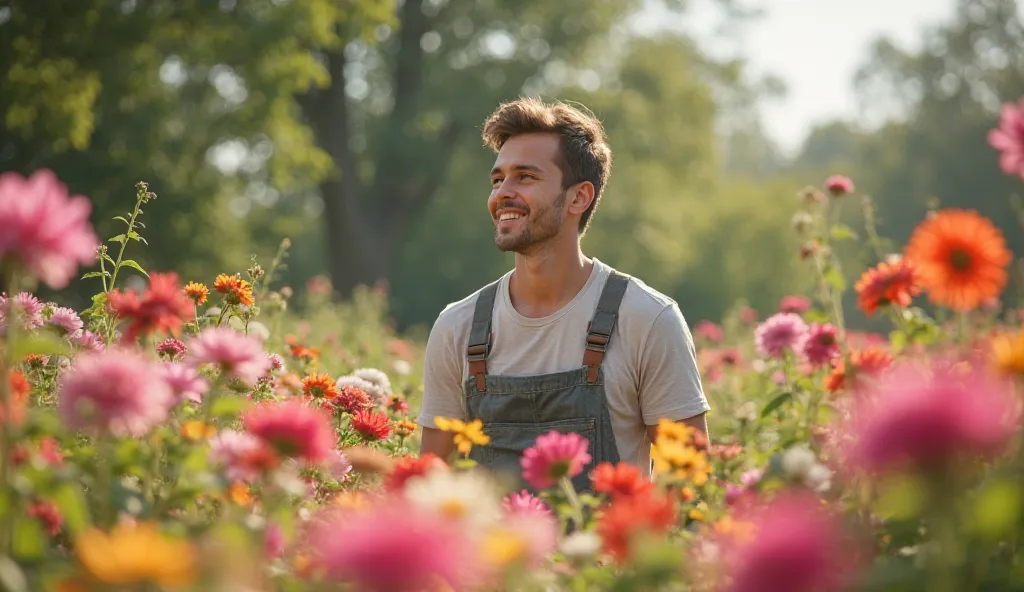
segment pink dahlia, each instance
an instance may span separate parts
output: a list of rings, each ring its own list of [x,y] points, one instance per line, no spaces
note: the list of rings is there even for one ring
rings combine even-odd
[[[338,481],[344,481],[348,476],[353,468],[351,462],[342,450],[334,450],[324,463],[324,468],[333,480]]]
[[[50,325],[56,327],[61,334],[75,340],[82,334],[84,323],[76,312],[70,308],[62,307],[54,307],[50,317],[47,321]]]
[[[330,511],[315,522],[310,530],[308,541],[317,554],[317,566],[327,581],[350,584],[355,589],[370,592],[408,592],[437,589],[442,581],[445,589],[464,590],[477,579],[475,562],[467,560],[475,551],[466,535],[452,522],[438,513],[421,509],[398,500],[363,511]]]
[[[42,327],[44,323],[42,312],[45,306],[35,296],[27,292],[21,292],[10,298],[4,294],[0,294],[0,331],[5,327],[9,319],[17,319],[20,329],[30,331]]]
[[[76,340],[77,345],[81,350],[95,352],[103,351],[106,347],[103,339],[94,333],[88,330],[84,330]]]
[[[204,330],[189,342],[186,362],[194,368],[206,363],[216,365],[227,375],[237,378],[247,385],[253,385],[270,369],[271,363],[258,340],[226,327],[211,327]]]
[[[181,340],[170,338],[159,343],[156,347],[157,353],[162,357],[169,360],[174,360],[183,357],[187,352],[187,347]]]
[[[60,411],[65,421],[74,428],[108,430],[116,434],[144,435],[150,428],[165,421],[169,410],[176,402],[173,392],[164,381],[158,368],[137,351],[112,349],[101,353],[83,353],[77,357],[73,367],[59,379]]]
[[[796,351],[804,342],[808,334],[808,327],[802,318],[794,313],[777,313],[767,319],[756,328],[755,333],[756,348],[759,355],[777,359],[784,359],[786,351]]]
[[[312,463],[318,463],[328,460],[335,447],[336,437],[329,416],[319,408],[310,406],[299,400],[292,399],[281,403],[270,403],[259,405],[245,414],[243,421],[247,431],[260,439],[284,456],[301,458]]]
[[[720,553],[726,564],[725,568],[732,580],[727,589],[731,592],[775,591],[802,592],[840,590],[851,572],[851,553],[840,526],[821,506],[819,499],[808,493],[800,492],[783,492],[766,506],[752,511],[749,516],[743,516],[743,521],[752,525],[753,533],[728,539]]]
[[[524,451],[521,460],[524,479],[538,490],[550,487],[564,477],[572,478],[581,473],[592,458],[588,451],[589,441],[576,433],[561,433],[557,431],[552,431],[537,438],[535,444]]]
[[[809,299],[803,296],[797,295],[788,295],[783,297],[779,306],[779,312],[788,313],[802,314],[810,309],[811,303]]]
[[[988,141],[990,145],[1000,151],[1000,167],[1007,175],[1018,175],[1024,178],[1024,98],[1016,104],[1008,103],[1003,105],[1000,115],[998,129],[991,130],[988,134]]]
[[[208,383],[198,374],[194,368],[177,363],[167,362],[159,366],[162,377],[174,394],[177,401],[189,400],[198,403],[202,403],[202,397],[209,389]]]
[[[832,175],[826,179],[824,185],[826,190],[836,197],[851,193],[854,191],[854,184],[850,178],[840,175]]]
[[[208,441],[211,448],[209,457],[212,462],[224,467],[227,479],[233,482],[254,482],[260,479],[268,463],[258,461],[266,456],[263,442],[252,434],[238,432],[231,430],[223,430]]]
[[[807,336],[802,345],[802,352],[803,356],[813,368],[820,368],[827,365],[841,354],[836,334],[836,327],[831,324],[812,323],[809,328]]]
[[[282,358],[279,354],[273,353],[268,353],[267,355],[270,365],[268,372],[272,371],[285,372],[285,366],[284,362]]]
[[[549,507],[541,500],[524,489],[520,491],[509,494],[502,501],[502,507],[505,514],[510,516],[531,515],[539,515],[548,517],[552,517],[553,515]]]
[[[856,402],[848,429],[853,442],[848,451],[851,463],[871,471],[884,471],[894,469],[940,470],[950,467],[958,458],[972,456],[990,457],[1002,451],[1018,428],[1020,419],[1014,397],[1012,384],[976,368],[968,370],[944,361],[936,361],[928,368],[905,363],[894,367],[877,383],[874,391]]]
[[[0,228],[5,229],[0,235],[0,264],[15,260],[52,289],[63,289],[68,285],[80,265],[87,266],[95,262],[95,251],[100,242],[89,221],[92,205],[84,196],[69,196],[66,186],[61,183],[52,171],[43,169],[26,178],[14,172],[0,174]]]

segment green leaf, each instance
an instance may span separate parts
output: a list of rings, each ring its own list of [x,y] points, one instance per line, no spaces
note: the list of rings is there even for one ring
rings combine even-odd
[[[45,551],[47,536],[39,520],[33,517],[23,516],[16,518],[12,533],[12,548],[14,555],[22,559],[35,559],[41,557]]]
[[[138,241],[140,241],[144,244],[148,244],[144,238],[136,232],[132,231],[128,233],[128,238]]]
[[[232,415],[236,415],[246,408],[250,405],[250,401],[244,397],[227,395],[219,397],[214,401],[211,412],[214,417],[220,417]]]
[[[125,234],[120,234],[115,236],[108,239],[108,242],[116,242],[122,244],[124,244],[127,240],[127,238]]]
[[[130,224],[129,220],[128,220],[122,216],[116,216],[112,219],[121,221],[128,225],[130,225]]]
[[[877,510],[882,517],[898,520],[903,520],[915,517],[924,509],[927,501],[928,493],[927,486],[921,478],[911,475],[893,477],[880,484]]]
[[[149,275],[135,260],[127,259],[129,260],[123,260],[121,264],[124,266],[133,268],[145,275],[148,279]]]
[[[14,360],[19,360],[28,355],[33,354],[56,355],[68,355],[69,351],[69,346],[65,343],[61,341],[55,336],[44,333],[36,333],[38,334],[26,335],[17,337],[11,346],[11,353]]]
[[[80,279],[87,279],[95,277],[111,277],[111,273],[106,271],[95,271],[84,274]]]
[[[973,528],[979,535],[990,540],[996,540],[1015,531],[1020,518],[1020,505],[1022,494],[1022,487],[1020,483],[1007,480],[1001,480],[989,483],[981,490],[973,507],[974,513]]]
[[[849,227],[843,224],[836,224],[832,226],[830,234],[833,239],[838,240],[855,240],[857,237],[856,233]]]
[[[774,398],[765,405],[761,412],[760,417],[764,418],[769,414],[777,409],[792,397],[792,392],[784,392]]]
[[[907,338],[904,332],[900,330],[893,330],[889,335],[892,351],[896,353],[900,352],[907,344]]]
[[[835,290],[839,292],[844,292],[846,289],[846,281],[842,274],[834,267],[829,267],[824,273],[824,277],[827,283]]]
[[[27,580],[21,568],[9,556],[0,556],[0,589],[10,592],[26,592],[29,590]]]
[[[67,483],[58,490],[52,501],[58,506],[64,519],[66,527],[70,534],[74,535],[86,528],[89,524],[88,509],[81,489]]]

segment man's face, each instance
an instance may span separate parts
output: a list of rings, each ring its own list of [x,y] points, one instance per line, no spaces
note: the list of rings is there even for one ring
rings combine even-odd
[[[496,228],[495,242],[500,251],[523,253],[532,251],[567,228],[565,203],[567,192],[561,189],[563,173],[555,161],[560,148],[559,135],[546,133],[533,133],[512,137],[501,147],[491,174],[492,189],[488,202],[488,207]]]

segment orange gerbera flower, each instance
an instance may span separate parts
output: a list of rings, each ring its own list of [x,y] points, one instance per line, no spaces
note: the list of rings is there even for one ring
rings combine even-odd
[[[971,210],[945,209],[920,224],[915,230],[905,250],[905,255],[916,267],[920,275],[920,281],[933,303],[961,312],[972,310],[989,298],[999,296],[1007,282],[1006,266],[1012,261],[1012,253],[1007,249],[1002,233],[990,220]]]
[[[240,304],[248,306],[252,306],[254,302],[253,290],[251,285],[247,281],[236,275],[231,276],[224,274],[219,274],[215,280],[214,285],[214,289],[219,293],[223,293],[228,304]]]
[[[319,374],[315,372],[302,379],[303,391],[307,395],[316,398],[333,399],[339,396],[336,381],[325,373]]]
[[[656,536],[667,531],[676,523],[677,517],[675,504],[672,499],[661,495],[653,494],[629,497],[621,497],[615,500],[598,515],[596,531],[603,543],[604,548],[618,563],[623,563],[629,559],[632,543],[638,535],[647,534]]]
[[[607,494],[614,499],[633,496],[646,495],[654,490],[654,482],[643,478],[637,466],[622,462],[614,465],[608,462],[602,462],[591,472],[591,479],[595,491]]]
[[[920,293],[919,274],[911,263],[901,257],[882,262],[874,268],[865,271],[855,285],[855,289],[858,295],[858,306],[869,316],[875,312],[878,307],[893,304],[903,307],[909,306],[913,297]]]
[[[209,294],[209,290],[207,286],[201,283],[190,281],[184,288],[185,295],[191,299],[197,306],[203,305],[207,300]]]
[[[861,350],[854,350],[850,355],[850,364],[853,370],[847,370],[846,365],[842,359],[838,360],[829,375],[825,378],[824,385],[829,392],[839,392],[848,386],[848,382],[853,382],[860,376],[876,377],[891,364],[892,358],[888,351],[878,347],[868,347]]]

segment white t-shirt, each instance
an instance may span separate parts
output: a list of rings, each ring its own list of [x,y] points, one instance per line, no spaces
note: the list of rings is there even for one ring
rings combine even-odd
[[[691,333],[675,301],[633,277],[619,306],[617,322],[602,364],[612,428],[621,460],[637,465],[646,477],[650,472],[650,448],[645,427],[657,424],[660,419],[683,420],[711,410],[702,390]],[[592,319],[610,268],[595,258],[591,275],[579,293],[559,311],[542,318],[526,318],[516,311],[511,302],[508,288],[511,271],[501,277],[492,314],[493,345],[487,361],[489,375],[526,376],[574,370],[582,366],[588,322]],[[423,404],[418,423],[432,428],[436,417],[467,419],[464,385],[468,377],[467,345],[478,291],[462,300],[448,305],[440,314],[429,335],[425,356]]]

